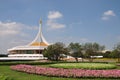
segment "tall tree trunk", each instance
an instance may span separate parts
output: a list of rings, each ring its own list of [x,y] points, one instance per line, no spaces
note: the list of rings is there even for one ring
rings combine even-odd
[[[92,62],[93,62],[93,58],[89,58],[89,61]]]
[[[120,58],[118,58],[118,62],[120,62]]]
[[[76,62],[78,62],[78,58],[76,56],[75,58]]]
[[[82,57],[82,62],[84,62],[84,59]]]
[[[118,55],[118,62],[120,62],[120,52]]]

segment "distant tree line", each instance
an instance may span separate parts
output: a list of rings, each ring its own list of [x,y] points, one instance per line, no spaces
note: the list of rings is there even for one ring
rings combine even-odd
[[[116,44],[112,51],[106,51],[103,55],[104,58],[118,58],[118,62],[120,62],[120,43],[117,43],[117,46]]]
[[[92,62],[94,58],[94,56],[103,56],[105,58],[118,58],[118,61],[120,61],[119,59],[120,57],[120,43],[119,43],[115,46],[113,51],[107,51],[104,53],[101,51],[105,50],[105,46],[103,45],[101,45],[97,43],[87,43],[83,44],[77,43],[72,43],[74,42],[71,43],[67,46],[64,45],[66,44],[59,42],[56,43],[49,46],[43,51],[43,55],[49,59],[50,60],[54,60],[58,61],[59,60],[67,55],[67,56],[71,56],[74,57],[77,62],[78,62],[78,58],[82,58],[82,62],[84,58],[85,59],[90,59],[88,60]]]

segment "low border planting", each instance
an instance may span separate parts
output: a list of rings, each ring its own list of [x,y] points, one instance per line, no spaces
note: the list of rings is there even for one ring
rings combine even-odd
[[[79,69],[98,69],[96,70],[101,69],[99,70],[104,69],[115,69],[116,67],[117,66],[113,64],[99,63],[60,63],[56,64],[51,64],[50,67],[59,68],[65,68],[70,69],[74,68]]]
[[[46,65],[50,64],[63,63],[76,63],[78,62],[74,62],[66,61],[68,62],[64,61],[49,61],[45,62],[33,61],[13,61],[7,62],[8,61],[4,62],[0,62],[0,65],[13,65],[22,64],[35,65]],[[97,63],[108,63],[106,62],[94,62]],[[89,63],[87,62],[79,62],[82,63]]]
[[[70,69],[56,68],[44,67],[36,66],[26,65],[21,64],[17,65],[14,65],[10,67],[12,70],[20,71],[21,72],[25,72],[31,74],[43,75],[48,76],[64,77],[82,78],[80,77],[84,78],[82,77],[86,78],[88,77],[91,78],[120,78],[120,70],[92,70],[78,69]]]
[[[32,61],[12,61],[10,62],[0,62],[0,65],[13,65],[22,64],[35,65],[42,65],[55,64],[57,62],[42,62],[36,61],[38,62]]]

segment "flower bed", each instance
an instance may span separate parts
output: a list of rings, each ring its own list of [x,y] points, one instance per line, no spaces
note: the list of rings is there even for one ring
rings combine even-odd
[[[84,77],[92,77],[107,78],[120,78],[120,70],[91,70],[77,69],[70,69],[56,68],[48,68],[50,67],[47,68],[38,66],[24,65],[20,64],[22,65],[17,65],[11,66],[11,69],[14,70],[28,73],[33,74],[43,75],[48,76],[64,77],[71,77],[75,78]]]
[[[98,69],[96,70],[100,69],[98,70],[105,69],[115,69],[116,67],[117,66],[113,64],[101,63],[59,63],[55,64],[51,64],[50,67],[59,68],[65,68],[70,69],[74,68],[79,69],[96,69],[94,70]]]

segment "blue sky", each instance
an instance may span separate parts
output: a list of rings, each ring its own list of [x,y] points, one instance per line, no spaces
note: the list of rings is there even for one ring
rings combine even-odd
[[[35,37],[38,31],[39,22],[40,18],[42,18],[43,24],[43,34],[47,41],[51,43],[59,42],[63,42],[67,44],[71,42],[77,42],[81,43],[92,42],[96,42],[102,45],[106,45],[106,49],[113,49],[114,45],[120,42],[120,4],[120,0],[0,0],[0,53],[6,53],[7,49],[12,47],[21,45],[25,45],[32,41]]]

